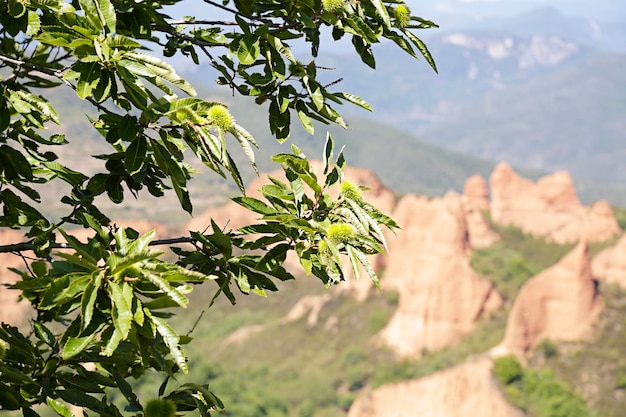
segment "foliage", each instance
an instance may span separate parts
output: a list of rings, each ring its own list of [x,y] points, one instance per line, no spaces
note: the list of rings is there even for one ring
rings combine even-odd
[[[608,284],[601,281],[599,287],[599,295],[603,302],[603,310],[594,327],[594,334],[592,338],[581,342],[559,343],[558,355],[546,358],[541,351],[536,352],[530,359],[530,364],[534,367],[542,366],[550,368],[558,378],[567,382],[584,395],[588,403],[599,415],[609,417],[618,417],[623,415],[623,411],[626,406],[626,398],[622,393],[626,372],[626,328],[624,318],[626,314],[626,291],[616,284]],[[595,390],[589,390],[588,386],[594,386]]]
[[[201,58],[220,73],[218,83],[268,106],[270,131],[280,142],[289,138],[292,114],[296,116],[306,131],[314,133],[314,122],[346,125],[334,106],[348,102],[370,110],[364,100],[346,92],[332,92],[318,81],[316,61],[323,27],[330,29],[334,39],[348,37],[364,63],[375,68],[372,44],[388,38],[411,56],[422,56],[436,70],[428,49],[412,31],[436,26],[428,20],[400,13],[402,21],[396,24],[398,1],[335,2],[330,10],[319,1],[205,1],[209,14],[219,8],[234,20],[169,19],[164,8],[182,0],[143,1],[125,0],[11,0],[0,4],[0,227],[24,230],[27,241],[0,247],[0,252],[31,253],[14,288],[36,309],[36,316],[26,330],[3,324],[0,333],[4,356],[0,366],[0,403],[2,410],[21,410],[26,417],[38,416],[36,406],[44,405],[65,417],[71,415],[69,405],[81,406],[90,414],[116,417],[125,412],[148,414],[147,403],[135,393],[133,380],[160,378],[161,384],[148,398],[178,414],[196,410],[205,417],[225,406],[206,385],[177,379],[190,370],[184,347],[191,341],[193,328],[186,334],[179,334],[169,320],[179,308],[188,308],[191,289],[208,281],[214,285],[213,301],[222,293],[234,304],[236,291],[261,295],[277,290],[275,282],[295,278],[282,265],[289,251],[296,253],[304,270],[329,285],[343,280],[343,257],[358,277],[361,267],[378,283],[366,257],[387,247],[381,227],[397,227],[393,221],[353,194],[332,198],[327,190],[343,181],[344,158],[341,151],[335,156],[332,138],[327,136],[322,177],[313,171],[304,153],[296,147],[272,158],[284,168],[286,181],[274,177],[262,190],[263,200],[242,195],[234,201],[258,214],[259,222],[236,230],[222,230],[214,222],[207,231],[164,241],[154,240],[154,231],[141,236],[135,230],[116,227],[99,203],[104,197],[119,205],[128,197],[161,196],[172,189],[184,211],[193,212],[188,185],[195,171],[189,161],[189,153],[221,177],[229,175],[243,193],[244,185],[229,142],[235,141],[251,165],[256,168],[254,137],[235,121],[226,105],[198,98],[192,85],[180,77],[171,65],[149,51],[162,48],[165,58],[180,54],[198,63]],[[47,128],[64,123],[47,95],[56,89],[71,89],[93,114],[88,119],[110,149],[93,157],[104,163],[103,172],[84,173],[58,161],[55,147],[70,146],[82,138],[48,133]],[[37,189],[56,183],[64,183],[68,191],[59,198],[67,207],[58,221],[47,217],[41,208],[47,203]],[[302,40],[310,45],[313,59],[307,65],[297,60],[288,43]],[[70,224],[90,229],[94,235],[83,243],[63,230]],[[174,245],[168,258],[157,246]],[[121,394],[125,402],[120,406],[110,399]]]
[[[498,358],[494,361],[494,373],[502,385],[510,401],[515,405],[528,412],[531,417],[581,417],[592,416],[591,411],[581,396],[574,391],[563,381],[559,379],[548,369],[537,370],[533,369],[523,369],[515,357],[511,355]]]
[[[509,384],[522,378],[522,368],[517,358],[513,355],[507,355],[505,356],[499,357],[494,360],[494,372],[498,380],[504,384]]]

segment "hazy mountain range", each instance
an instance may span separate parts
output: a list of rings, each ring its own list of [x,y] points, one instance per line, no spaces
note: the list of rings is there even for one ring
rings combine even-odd
[[[579,191],[585,199],[606,198],[617,204],[625,203],[626,170],[622,162],[626,154],[626,125],[623,117],[626,104],[626,76],[622,75],[626,57],[626,25],[620,24],[626,5],[616,1],[584,2],[556,1],[547,6],[538,2],[495,1],[491,2],[442,2],[425,2],[412,6],[416,14],[430,17],[429,12],[440,18],[441,29],[424,31],[423,36],[438,65],[439,73],[435,74],[424,61],[416,62],[389,42],[373,46],[378,68],[374,71],[362,64],[348,43],[323,49],[317,61],[319,65],[337,70],[320,71],[322,78],[329,83],[343,77],[338,89],[357,94],[371,103],[375,111],[369,113],[347,106],[341,111],[388,125],[390,130],[380,129],[379,141],[387,141],[387,150],[394,146],[398,130],[413,136],[415,154],[420,152],[419,141],[483,159],[488,167],[505,159],[519,168],[545,172],[563,169],[572,172]],[[203,66],[187,69],[189,77],[200,78],[207,87],[214,87],[213,78]],[[362,155],[373,152],[368,141],[359,141]],[[408,155],[403,150],[388,151],[390,160],[395,154]],[[450,18],[462,15],[467,17],[464,24]],[[420,165],[408,162],[417,171]],[[446,9],[442,4],[454,5]]]

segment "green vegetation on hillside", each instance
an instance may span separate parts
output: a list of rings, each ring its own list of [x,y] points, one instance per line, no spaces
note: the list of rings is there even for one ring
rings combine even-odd
[[[559,378],[566,381],[580,393],[601,417],[623,417],[626,406],[626,290],[614,284],[610,285],[600,282],[599,293],[603,303],[602,310],[597,319],[593,331],[593,335],[587,341],[577,342],[559,343],[558,353],[554,355],[545,355],[539,348],[530,359],[530,367],[549,368]]]
[[[528,279],[554,264],[571,249],[574,245],[561,245],[548,242],[542,238],[536,238],[523,232],[519,229],[509,226],[499,226],[490,221],[490,225],[499,235],[501,240],[488,248],[475,250],[472,255],[471,260],[472,267],[478,272],[490,279],[505,300],[512,302],[521,287]]]
[[[203,349],[188,352],[196,370],[229,399],[239,396],[246,399],[246,409],[233,408],[228,411],[232,417],[258,415],[298,417],[302,416],[341,417],[356,397],[385,384],[426,376],[462,363],[471,356],[483,354],[503,340],[508,308],[523,283],[539,271],[554,264],[571,249],[573,245],[558,245],[527,235],[512,227],[495,227],[502,240],[489,249],[475,251],[473,265],[492,280],[508,301],[504,308],[493,316],[479,321],[474,331],[453,346],[439,351],[423,351],[420,359],[400,360],[378,343],[375,336],[394,312],[397,300],[393,293],[374,293],[362,304],[346,295],[336,296],[322,307],[318,322],[312,326],[307,325],[308,313],[296,322],[286,323],[281,321],[302,296],[308,294],[325,296],[325,290],[314,288],[309,280],[281,284],[281,299],[271,296],[264,301],[243,297],[236,309],[224,302],[216,303],[211,319],[202,319],[194,333]],[[614,403],[615,394],[623,391],[626,378],[626,347],[623,320],[626,315],[626,292],[600,285],[600,294],[607,304],[592,341],[577,344],[557,343],[546,339],[538,345],[527,369],[523,370],[527,383],[526,389],[553,390],[554,398],[545,398],[536,393],[521,391],[519,380],[515,379],[514,388],[507,388],[514,404],[525,407],[532,417],[560,416],[559,411],[588,413],[588,409],[582,398],[602,417],[621,417],[618,411],[626,407],[623,402]],[[593,382],[602,379],[600,390],[592,390],[584,381],[593,374]],[[194,309],[179,319],[191,324],[200,312]],[[225,338],[232,334],[244,335],[238,342],[224,343]],[[235,364],[227,374],[222,371],[221,362]],[[602,377],[596,377],[597,369],[603,369]],[[564,406],[563,399],[572,404],[571,409]],[[261,345],[264,359],[259,358]],[[193,296],[203,299],[202,293]]]
[[[515,357],[511,355],[498,358],[494,360],[494,373],[501,385],[507,398],[511,403],[524,411],[531,417],[589,417],[593,414],[582,397],[570,388],[566,382],[557,378],[550,369],[523,369]]]

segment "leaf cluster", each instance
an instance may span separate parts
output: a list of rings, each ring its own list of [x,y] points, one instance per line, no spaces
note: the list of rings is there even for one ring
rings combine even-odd
[[[255,139],[233,119],[226,105],[197,97],[194,89],[168,62],[152,52],[156,48],[166,58],[180,53],[198,63],[201,57],[220,73],[218,81],[259,104],[268,103],[270,130],[281,143],[289,137],[292,113],[311,134],[316,122],[346,125],[335,107],[347,102],[372,110],[363,99],[322,84],[317,78],[321,31],[330,27],[334,38],[350,37],[357,53],[368,66],[375,67],[372,45],[387,37],[412,56],[422,55],[435,70],[431,55],[412,30],[437,26],[431,22],[411,15],[399,1],[346,2],[329,11],[320,0],[205,1],[208,9],[219,8],[232,16],[232,20],[171,19],[163,9],[182,0],[8,0],[0,4],[0,227],[24,230],[25,242],[0,247],[0,252],[17,252],[25,261],[26,271],[14,270],[21,278],[12,286],[37,312],[28,332],[4,324],[0,330],[3,357],[0,366],[0,410],[21,410],[25,417],[37,416],[37,405],[45,404],[63,417],[71,416],[69,405],[76,405],[95,415],[118,416],[123,412],[110,398],[120,392],[126,400],[125,411],[137,413],[144,409],[128,380],[142,378],[150,370],[164,379],[155,397],[171,401],[178,413],[197,410],[204,417],[224,407],[207,385],[188,383],[169,388],[189,367],[183,347],[192,336],[179,334],[168,321],[178,308],[187,308],[192,287],[208,281],[215,284],[215,298],[222,294],[235,303],[235,292],[262,294],[277,290],[274,280],[294,279],[284,266],[289,252],[296,254],[303,269],[328,285],[344,280],[344,264],[349,264],[358,279],[363,270],[379,283],[367,257],[387,248],[382,227],[396,228],[395,222],[361,199],[359,187],[347,184],[335,199],[328,190],[344,183],[342,151],[333,163],[333,142],[329,135],[324,150],[324,167],[320,177],[297,146],[272,158],[284,168],[285,180],[274,178],[261,190],[264,200],[243,196],[234,201],[260,215],[258,222],[237,230],[222,230],[213,222],[209,232],[191,232],[189,237],[172,240],[181,244],[171,249],[177,261],[165,260],[165,252],[153,248],[168,243],[115,225],[98,203],[104,197],[120,205],[129,194],[138,199],[146,192],[158,197],[173,189],[184,212],[193,212],[188,185],[195,172],[190,155],[221,177],[230,176],[243,193],[244,184],[232,153],[232,141],[255,169]],[[63,135],[63,115],[56,112],[50,89],[71,89],[84,104],[86,116],[110,151],[90,156],[103,163],[96,173],[82,172],[59,160],[55,149],[83,138]],[[63,183],[67,191],[57,197],[68,208],[58,220],[46,217],[40,188],[52,183]],[[288,44],[302,39],[310,45],[313,59],[307,65],[296,59]],[[91,229],[92,236],[84,243],[65,231],[66,224]]]

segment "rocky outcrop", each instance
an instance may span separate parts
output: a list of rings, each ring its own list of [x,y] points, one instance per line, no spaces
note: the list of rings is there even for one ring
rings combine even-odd
[[[489,210],[489,193],[486,180],[480,174],[475,174],[467,179],[464,184],[463,193],[464,198],[470,205],[478,210]]]
[[[481,176],[476,174],[466,180],[463,191],[463,200],[470,248],[477,249],[489,247],[499,240],[498,234],[493,231],[487,222],[483,213],[489,209],[489,196],[486,180]]]
[[[592,274],[587,242],[582,241],[556,264],[540,273],[525,283],[519,292],[509,316],[503,342],[493,350],[495,354],[514,353],[521,357],[539,341],[545,338],[557,341],[579,340],[589,333],[593,319],[600,307],[597,290],[597,283]]]
[[[30,308],[28,302],[18,302],[19,291],[8,289],[4,284],[12,284],[16,282],[19,276],[7,268],[14,268],[23,269],[24,265],[24,261],[19,256],[10,253],[0,254],[0,322],[7,323],[13,325],[18,325],[22,323],[28,315]],[[4,228],[0,230],[0,245],[4,245],[13,244],[25,241],[24,234],[18,231]]]
[[[368,395],[357,398],[350,408],[347,417],[413,417],[417,416],[440,417],[459,417],[478,416],[501,417],[523,417],[523,413],[509,404],[499,390],[492,376],[492,360],[482,358],[420,379],[383,386],[375,390]]]
[[[499,163],[490,177],[491,197],[490,210],[492,221],[502,225],[512,225],[533,236],[546,238],[557,243],[573,243],[583,239],[589,241],[604,241],[619,233],[620,229],[609,204],[605,202],[599,202],[590,207],[581,204],[575,192],[570,175],[562,171],[543,177],[535,183],[516,174],[507,163]]]
[[[436,350],[452,344],[472,330],[477,319],[497,308],[502,301],[489,281],[475,273],[470,264],[465,216],[461,196],[450,192],[443,198],[429,199],[412,195],[405,196],[398,204],[392,215],[402,229],[394,239],[389,239],[390,250],[382,282],[384,288],[399,291],[399,307],[387,325],[380,333],[381,340],[401,356],[420,356],[422,349]]]
[[[592,261],[592,269],[594,276],[604,280],[605,282],[613,284],[614,283],[626,288],[626,235],[625,233],[615,245],[604,250],[595,256]]]
[[[310,295],[302,297],[292,308],[281,321],[282,324],[290,323],[298,320],[306,315],[307,317],[307,326],[310,328],[317,325],[321,311],[325,304],[332,300],[332,296],[330,293],[326,293],[319,295]]]

